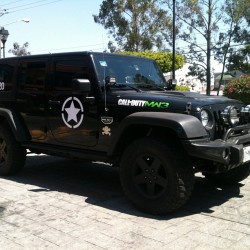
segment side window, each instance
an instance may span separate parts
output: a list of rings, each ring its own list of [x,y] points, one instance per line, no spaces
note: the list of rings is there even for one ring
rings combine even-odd
[[[46,76],[46,63],[44,62],[21,62],[19,69],[19,72],[18,83],[21,89],[41,90],[44,89]]]
[[[91,82],[90,75],[90,68],[87,61],[83,58],[79,59],[73,60],[57,60],[55,63],[55,71],[54,87],[56,91],[71,91],[72,89],[72,80],[75,79],[89,79]]]
[[[1,65],[0,63],[0,91],[7,91],[13,89],[13,82],[14,70],[14,66],[12,66],[7,64]]]

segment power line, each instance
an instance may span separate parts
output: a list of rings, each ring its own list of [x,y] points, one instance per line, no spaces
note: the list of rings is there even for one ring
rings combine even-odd
[[[229,48],[236,47],[244,46],[249,45],[249,43],[246,43],[242,44],[238,44],[230,45]],[[179,50],[187,50],[189,49],[188,46],[184,46],[186,47],[178,47]],[[200,46],[198,47],[206,46],[206,44],[198,44],[194,46]],[[191,52],[184,52],[181,54],[188,54]],[[204,52],[201,50],[196,50],[198,51],[194,51],[197,52]],[[213,47],[214,50],[216,47]],[[204,49],[205,51],[206,47]]]
[[[49,2],[42,4],[37,5],[25,8],[22,8],[20,7],[23,7],[33,4],[40,2],[47,1],[45,0],[42,0],[38,1],[28,4],[17,7],[14,7],[4,10],[8,12],[2,14],[2,15],[4,14],[8,14],[17,12],[30,9],[35,8],[42,6],[48,5],[51,4],[62,1],[63,0],[57,0],[50,2]],[[10,9],[17,9],[15,8],[20,8],[22,9],[18,9],[13,11]],[[1,17],[1,13],[0,11],[0,15]]]
[[[30,3],[25,4],[13,7],[9,8],[12,9],[16,9],[28,6],[36,4],[42,2],[49,1],[47,0],[40,0],[38,1],[37,1]]]
[[[17,0],[9,3],[0,5],[1,7],[4,6],[10,5],[14,3],[16,3],[24,0]]]
[[[52,51],[68,50],[72,49],[85,48],[89,47],[102,46],[102,47],[94,49],[97,50],[104,50],[103,46],[103,42],[102,44],[95,44],[80,46],[66,47],[62,48],[50,49]],[[46,49],[42,49],[44,50],[34,50],[30,52],[33,53],[38,51],[41,52],[45,52],[49,51]],[[241,44],[239,45],[232,45],[229,47],[243,46],[248,44]],[[191,53],[189,52],[186,52],[182,53],[179,54],[183,55],[187,55]],[[195,51],[195,52],[199,53],[197,52],[203,52],[201,51]],[[205,56],[201,56],[205,58],[207,56],[203,55]],[[216,54],[212,54],[213,57]],[[192,58],[188,58],[186,59],[190,59]]]
[[[68,50],[72,49],[83,48],[89,47],[102,46],[102,48],[98,48],[98,50],[103,50],[103,44],[94,44],[90,45],[81,46],[67,47],[63,48],[49,49],[52,51]],[[49,50],[46,49],[42,49],[44,50],[35,50],[30,52],[33,53],[37,51],[44,52]]]

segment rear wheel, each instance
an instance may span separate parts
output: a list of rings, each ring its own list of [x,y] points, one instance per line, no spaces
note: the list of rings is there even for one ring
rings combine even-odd
[[[127,147],[123,155],[121,161],[121,183],[124,191],[127,196],[133,203],[140,210],[154,214],[165,214],[175,210],[182,206],[187,201],[191,194],[193,189],[193,177],[194,175],[192,169],[189,165],[184,151],[180,147],[168,146],[157,138],[148,137],[137,140]]]
[[[14,174],[20,171],[24,166],[25,161],[26,157],[26,150],[20,146],[20,145],[15,139],[9,127],[3,124],[0,124],[0,175],[9,175]]]
[[[225,173],[213,174],[206,173],[204,174],[207,179],[212,182],[216,184],[235,184],[245,179],[249,176],[250,172],[250,163],[247,163],[239,167],[233,169]]]

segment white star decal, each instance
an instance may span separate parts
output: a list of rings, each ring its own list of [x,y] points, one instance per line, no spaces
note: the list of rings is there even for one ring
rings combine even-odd
[[[74,106],[74,102],[72,101],[70,106],[69,108],[65,108],[66,113],[67,111],[68,117],[67,122],[72,121],[70,120],[75,120],[73,121],[78,122],[77,117],[78,112],[79,114],[80,109],[79,109]]]
[[[72,129],[78,128],[82,123],[84,116],[84,109],[82,104],[80,100],[76,97],[68,97],[64,102],[62,106],[61,113],[63,121],[67,127],[71,128]]]

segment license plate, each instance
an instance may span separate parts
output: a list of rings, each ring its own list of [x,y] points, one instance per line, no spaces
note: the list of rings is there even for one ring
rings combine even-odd
[[[245,162],[250,161],[250,146],[246,146],[248,147],[244,147],[243,150],[243,162]]]

